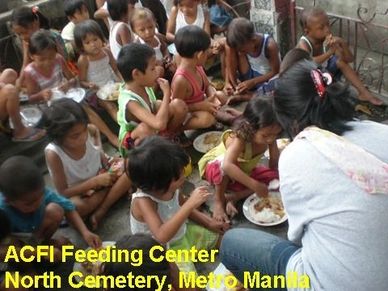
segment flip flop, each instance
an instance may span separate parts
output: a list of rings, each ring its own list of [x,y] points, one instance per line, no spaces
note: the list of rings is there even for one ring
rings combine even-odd
[[[41,129],[36,128],[32,128],[32,129],[31,133],[24,137],[19,138],[13,137],[12,140],[14,142],[31,142],[36,141],[42,138],[46,135],[46,131]]]

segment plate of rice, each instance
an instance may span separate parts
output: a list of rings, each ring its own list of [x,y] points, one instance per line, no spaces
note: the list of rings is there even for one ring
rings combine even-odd
[[[258,197],[255,193],[247,198],[243,205],[243,212],[246,218],[251,222],[257,225],[264,226],[272,226],[281,224],[287,220],[287,215],[284,209],[282,201],[280,192],[271,191],[273,192],[269,192],[269,196],[265,198]]]
[[[210,131],[200,135],[195,139],[193,143],[193,147],[199,152],[203,153],[207,153],[210,150],[215,147],[219,144],[221,140],[222,132],[220,131]]]

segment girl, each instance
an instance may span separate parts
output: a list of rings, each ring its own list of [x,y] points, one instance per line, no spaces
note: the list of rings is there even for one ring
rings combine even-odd
[[[210,24],[208,12],[204,11],[200,0],[175,0],[173,8],[171,9],[171,13],[168,21],[166,38],[171,42],[174,42],[175,35],[179,29],[185,26],[190,25],[194,25],[199,27],[203,29],[210,35]]]
[[[58,192],[72,200],[81,216],[91,215],[90,220],[93,229],[95,229],[107,210],[122,196],[130,189],[130,183],[126,175],[122,175],[123,171],[119,167],[122,161],[116,160],[114,165],[110,165],[107,156],[103,153],[99,133],[94,125],[88,124],[88,117],[86,113],[80,105],[74,101],[69,99],[55,100],[45,113],[46,126],[48,136],[52,141],[45,149],[45,153],[46,161],[51,177]],[[110,169],[107,171],[100,171],[104,169]]]
[[[22,41],[23,55],[23,60],[22,71],[32,60],[29,54],[29,45],[30,39],[33,34],[40,29],[49,29],[49,22],[47,18],[40,12],[38,6],[31,7],[21,7],[14,10],[11,17],[11,22],[13,31],[20,37]],[[67,59],[67,53],[65,48],[65,44],[59,33],[50,30],[51,35],[54,37],[58,53],[65,59]]]
[[[116,63],[111,53],[108,48],[104,47],[104,36],[98,24],[93,20],[85,20],[75,26],[74,35],[75,43],[78,50],[81,54],[78,60],[78,67],[80,72],[79,79],[82,86],[96,91],[108,83],[112,83],[121,80],[120,72],[119,74]],[[106,101],[98,99],[98,103],[108,112],[113,119],[117,122],[117,105],[111,101]]]
[[[205,187],[196,188],[186,201],[179,192],[179,188],[184,184],[183,168],[189,163],[189,156],[178,146],[158,136],[147,137],[138,147],[130,151],[126,169],[131,180],[139,189],[133,196],[130,215],[131,230],[133,234],[140,233],[150,233],[160,244],[167,244],[168,248],[175,250],[188,250],[193,246],[199,249],[210,249],[217,246],[218,235],[223,233],[228,228],[227,224],[214,220],[196,209],[209,198],[210,194]],[[184,272],[195,271],[194,263],[190,262],[177,263],[179,269]],[[187,222],[188,217],[201,225]]]
[[[152,13],[149,9],[145,8],[139,8],[134,11],[131,18],[131,26],[135,34],[135,41],[144,44],[148,45],[154,49],[157,62],[157,68],[160,77],[164,77],[165,69],[169,69],[172,74],[175,72],[175,68],[171,62],[171,58],[169,53],[167,49],[166,43],[155,33],[156,26],[155,19]]]
[[[75,85],[76,80],[71,72],[68,68],[63,57],[57,53],[57,46],[55,41],[50,32],[46,30],[39,30],[31,36],[29,44],[29,52],[32,62],[27,65],[23,72],[24,78],[24,84],[30,101],[37,102],[50,100],[52,96],[52,89],[56,87],[63,91],[67,91],[71,86]]]
[[[133,33],[129,25],[129,6],[126,0],[107,0],[107,7],[110,15],[113,21],[111,25],[110,24],[109,41],[110,49],[112,52],[114,59],[117,60],[120,49],[125,45],[133,41],[134,38]]]
[[[228,130],[223,133],[220,144],[204,155],[198,163],[201,176],[211,183],[215,185],[215,206],[213,212],[213,217],[219,221],[228,221],[227,215],[234,216],[237,212],[235,205],[237,201],[242,199],[253,193],[263,197],[268,195],[268,191],[267,186],[270,181],[278,177],[277,167],[278,167],[279,152],[276,141],[276,137],[280,134],[281,130],[280,126],[275,122],[275,115],[272,109],[272,100],[263,98],[255,97],[248,104],[241,118],[235,122],[234,130]],[[267,149],[269,149],[270,158],[269,161],[269,169],[263,166],[259,165],[260,160]],[[226,189],[232,190],[235,193],[226,199],[225,194]],[[225,212],[225,205],[227,200],[229,201]]]
[[[229,25],[227,33],[226,64],[226,82],[225,89],[229,95],[245,93],[248,91],[263,88],[264,93],[268,92],[273,90],[273,83],[269,81],[278,74],[280,65],[280,60],[278,47],[275,41],[267,34],[259,34],[255,32],[253,23],[244,18],[236,18]],[[237,71],[239,74],[240,83],[237,82]]]

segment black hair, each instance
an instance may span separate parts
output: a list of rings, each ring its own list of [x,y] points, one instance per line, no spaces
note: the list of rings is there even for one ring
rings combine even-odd
[[[131,43],[126,45],[120,50],[117,61],[117,66],[125,82],[133,81],[133,75],[132,77],[133,70],[137,69],[143,73],[146,71],[149,61],[155,54],[155,50],[147,45],[135,43]]]
[[[87,8],[87,5],[85,1],[83,0],[65,0],[64,3],[64,10],[65,14],[67,17],[71,17],[77,12],[83,11],[82,10],[83,7]]]
[[[14,156],[7,159],[0,167],[0,191],[3,193],[4,197],[11,201],[18,200],[27,194],[39,189],[43,189],[44,185],[44,181],[43,176],[40,170],[33,160],[27,157],[23,156]]]
[[[242,115],[235,120],[233,124],[233,129],[237,136],[247,142],[252,141],[254,135],[259,129],[276,124],[278,123],[276,119],[274,110],[273,109],[273,98],[269,96],[254,96],[248,103]]]
[[[43,123],[46,129],[49,139],[55,143],[60,145],[67,132],[75,125],[80,124],[84,124],[86,127],[89,122],[87,114],[80,104],[79,104],[73,100],[67,98],[63,98],[58,100],[53,101],[50,107],[45,110],[43,116]]]
[[[179,178],[184,168],[189,162],[189,156],[185,153],[181,147],[159,136],[152,136],[144,139],[139,145],[129,152],[127,167],[127,173],[134,185],[146,192],[163,191],[163,192],[167,191],[171,183]]]
[[[95,35],[99,37],[103,43],[104,41],[105,43],[105,38],[103,33],[99,25],[96,21],[89,19],[88,19],[77,24],[74,29],[74,41],[76,46],[78,50],[82,52],[83,50],[83,41],[89,33],[90,34]]]
[[[0,209],[0,222],[1,220],[0,227],[0,241],[7,237],[11,232],[11,225],[9,220],[4,210]]]
[[[128,14],[128,1],[126,0],[107,0],[107,5],[108,11],[112,20],[116,21],[120,21],[122,18]]]
[[[307,28],[309,19],[312,17],[313,17],[326,14],[325,10],[319,7],[313,7],[309,8],[305,8],[302,12],[300,18],[299,23],[302,29],[303,29]]]
[[[47,49],[52,49],[56,51],[57,51],[57,45],[55,40],[50,31],[42,29],[40,29],[32,34],[29,44],[29,53],[32,55],[38,54],[44,50]]]
[[[314,82],[311,76],[311,71],[318,68],[318,65],[312,61],[302,60],[292,66],[279,78],[275,84],[274,99],[274,108],[280,124],[287,134],[292,138],[306,127],[313,125],[340,135],[351,128],[346,122],[352,120],[354,115],[354,111],[351,102],[348,86],[344,83],[336,82],[326,87],[326,91],[322,98],[319,96],[315,87]]]
[[[143,261],[141,266],[134,266],[127,262],[110,262],[105,265],[104,274],[114,276],[112,277],[127,276],[130,272],[135,276],[156,276],[160,279],[165,278],[167,283],[163,286],[167,288],[162,291],[168,290],[167,287],[171,282],[170,267],[165,255],[165,247],[161,245],[151,237],[151,235],[139,233],[140,234],[128,235],[121,238],[116,244],[117,249],[127,250],[130,252],[141,250],[143,252],[142,257]],[[150,249],[158,245],[160,248],[157,253],[159,255],[164,257],[159,263],[151,259]],[[147,290],[156,290],[157,288],[155,280],[151,280],[150,286],[147,286]],[[145,290],[139,287],[129,288],[130,287],[122,289],[116,288],[112,288],[109,290]]]
[[[293,65],[301,60],[305,59],[308,60],[312,60],[312,59],[310,55],[307,51],[300,48],[295,48],[291,50],[284,56],[284,57],[280,65],[279,73],[279,77]]]
[[[12,11],[11,21],[13,25],[17,25],[27,29],[29,25],[35,21],[39,21],[39,27],[45,29],[49,29],[50,27],[48,18],[47,18],[38,10],[34,6],[33,8],[25,6],[23,6],[16,9]]]
[[[230,47],[235,48],[236,48],[245,44],[249,41],[253,39],[255,35],[255,31],[253,23],[247,19],[242,17],[240,17],[232,20],[228,27],[227,34],[226,39],[227,37],[227,43]]]
[[[201,28],[197,26],[193,25],[189,25],[181,28],[176,32],[174,43],[178,52],[180,56],[188,58],[192,58],[196,52],[206,51],[210,46],[211,41],[209,35]]]

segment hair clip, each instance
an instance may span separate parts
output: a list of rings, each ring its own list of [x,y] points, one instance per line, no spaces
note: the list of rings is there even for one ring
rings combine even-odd
[[[37,6],[33,6],[32,8],[32,12],[35,14],[37,14],[39,10],[39,7]]]
[[[319,69],[315,69],[311,71],[311,76],[313,80],[316,90],[322,100],[326,92],[326,87],[332,83],[332,75],[331,77],[330,73],[322,73]]]

